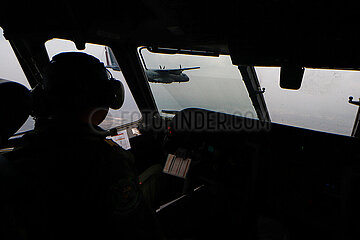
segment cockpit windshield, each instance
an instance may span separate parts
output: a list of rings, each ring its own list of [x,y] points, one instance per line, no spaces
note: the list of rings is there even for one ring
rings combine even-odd
[[[145,71],[153,94],[160,113],[164,116],[170,117],[179,110],[192,107],[199,108],[252,118],[258,118],[238,67],[233,65],[229,56],[209,57],[178,54],[164,54],[151,52],[146,49],[142,49],[141,54]],[[342,135],[351,136],[358,107],[348,103],[349,96],[360,97],[357,90],[360,85],[360,71],[354,71],[317,69],[306,69],[300,90],[289,90],[280,88],[280,67],[255,67],[256,74],[259,82],[259,89],[266,88],[263,94],[268,112],[272,122]],[[185,73],[185,77],[180,76]]]
[[[230,56],[209,57],[178,54],[162,54],[150,52],[146,49],[142,49],[141,54],[144,60],[143,65],[153,94],[159,111],[162,116],[170,117],[177,111],[187,108],[199,108],[257,119],[257,115],[250,98],[237,66],[232,65]]]
[[[280,68],[276,67],[255,67],[261,87],[266,89],[264,95],[271,119],[273,122],[305,128],[332,133],[350,136],[352,131],[358,107],[348,103],[349,96],[354,96],[354,100],[359,97],[360,79],[360,71],[354,71],[335,70],[317,69],[305,69],[301,87],[299,90],[289,90],[280,88],[279,82],[280,80]]]

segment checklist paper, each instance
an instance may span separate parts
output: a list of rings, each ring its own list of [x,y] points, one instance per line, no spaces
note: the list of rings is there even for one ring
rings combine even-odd
[[[110,139],[111,139],[120,146],[124,149],[127,150],[131,148],[128,135],[126,130],[123,130],[118,132],[118,135],[110,137],[107,138]]]

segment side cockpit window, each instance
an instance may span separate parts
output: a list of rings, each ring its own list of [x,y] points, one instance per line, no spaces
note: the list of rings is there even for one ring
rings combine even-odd
[[[4,29],[0,28],[0,78],[3,79],[12,81],[17,82],[21,84],[30,89],[30,86],[21,67],[11,46],[8,40],[5,39],[3,35],[3,30]],[[18,130],[17,134],[18,133],[29,131],[34,128],[34,120],[30,116],[22,127]]]

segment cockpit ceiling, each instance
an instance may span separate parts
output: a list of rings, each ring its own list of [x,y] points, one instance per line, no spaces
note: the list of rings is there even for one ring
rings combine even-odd
[[[300,65],[310,67],[360,68],[360,57],[359,35],[357,31],[359,20],[355,1],[301,1],[275,0],[239,1],[231,0],[215,1],[165,0],[121,1],[104,0],[100,2],[82,1],[63,1],[57,4],[43,1],[29,1],[25,3],[5,0],[1,4],[0,26],[4,29],[5,35],[8,39],[21,38],[50,39],[56,37],[69,39],[78,42],[107,43],[124,43],[136,45],[147,45],[218,52],[228,54],[231,50],[235,64],[280,66],[286,64]]]

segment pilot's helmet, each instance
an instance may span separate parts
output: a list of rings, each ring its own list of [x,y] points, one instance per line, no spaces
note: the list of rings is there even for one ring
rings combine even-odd
[[[104,64],[94,57],[85,53],[77,52],[66,52],[55,55],[50,62],[44,72],[44,76],[43,81],[38,90],[39,94],[35,92],[35,98],[40,95],[38,103],[44,105],[41,101],[46,101],[46,111],[41,111],[46,114],[77,112],[83,109],[101,107],[118,109],[122,105],[124,98],[124,90],[120,81],[113,79],[110,72],[105,68]]]

